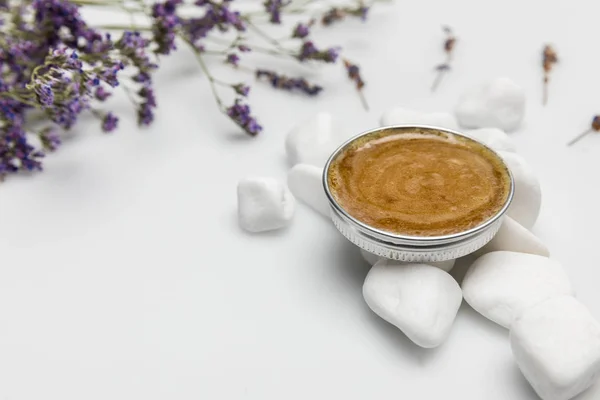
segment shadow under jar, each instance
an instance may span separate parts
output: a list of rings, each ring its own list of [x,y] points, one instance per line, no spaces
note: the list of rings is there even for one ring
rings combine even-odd
[[[513,198],[514,184],[510,171],[499,155],[481,143],[455,131],[429,126],[390,126],[365,132],[347,141],[336,150],[325,165],[323,183],[331,208],[331,217],[338,230],[349,240],[363,249],[380,256],[401,261],[441,261],[458,258],[474,252],[490,241],[499,230],[503,217]]]

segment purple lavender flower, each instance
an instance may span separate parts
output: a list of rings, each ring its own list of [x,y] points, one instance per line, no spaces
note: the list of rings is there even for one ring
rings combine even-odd
[[[99,68],[98,69],[99,76],[97,77],[98,81],[93,81],[94,86],[97,86],[99,83],[99,79],[105,82],[113,88],[118,86],[119,82],[117,76],[118,72],[119,72],[125,68],[124,64],[122,62],[118,62],[114,63],[109,62],[104,64],[104,66]]]
[[[232,87],[237,94],[243,96],[243,97],[247,97],[250,91],[250,87],[241,83],[239,84],[233,85]]]
[[[229,53],[226,59],[226,63],[230,64],[237,67],[240,59],[238,55],[234,53],[231,53],[230,55]]]
[[[348,76],[351,80],[355,82],[357,90],[361,90],[365,85],[365,84],[360,74],[360,70],[358,66],[354,64],[347,60],[344,60],[344,65],[347,71],[348,75]]]
[[[319,94],[324,89],[320,86],[311,84],[303,78],[289,78],[283,75],[280,75],[275,72],[266,70],[262,70],[258,69],[255,74],[258,79],[263,78],[263,77],[270,81],[271,85],[275,88],[292,91],[294,90],[298,90],[312,96]]]
[[[259,125],[255,118],[250,115],[251,111],[249,106],[242,103],[240,99],[236,99],[234,104],[230,107],[226,109],[226,113],[231,119],[247,133],[252,136],[256,136],[262,130],[262,126]]]
[[[154,108],[147,103],[144,103],[139,107],[138,112],[138,124],[141,125],[145,125],[145,126],[149,125],[153,122],[154,118],[154,114],[152,108]]]
[[[232,11],[229,7],[228,2],[217,3],[207,0],[200,0],[195,3],[197,6],[206,8],[204,16],[200,18],[192,18],[182,21],[182,26],[187,38],[191,43],[196,44],[198,40],[207,36],[210,32],[216,28],[223,32],[227,32],[232,27],[240,32],[246,29],[245,25],[238,11]]]
[[[22,171],[42,170],[41,159],[45,156],[42,152],[34,148],[27,140],[25,132],[20,124],[7,124],[0,128],[0,177],[4,178],[7,174]]]
[[[104,87],[100,86],[96,88],[94,95],[95,98],[100,101],[103,102],[109,97],[113,94],[112,93],[105,90]]]
[[[154,114],[153,109],[157,106],[156,101],[153,89],[149,86],[144,86],[139,90],[138,94],[143,100],[142,104],[138,107],[138,125],[149,125],[153,122],[154,118]]]
[[[119,50],[121,54],[129,59],[134,66],[138,69],[140,73],[145,75],[143,80],[149,81],[150,72],[158,68],[158,67],[155,63],[151,62],[146,52],[146,50],[150,43],[150,41],[142,37],[139,32],[135,32],[125,31],[120,39],[116,42],[115,47]]]
[[[151,107],[156,107],[156,101],[153,89],[149,86],[143,86],[138,93],[142,99],[144,99],[147,104]]]
[[[59,147],[61,143],[61,139],[57,131],[54,127],[49,127],[39,132],[39,137],[43,147],[47,151],[55,151]]]
[[[335,63],[338,57],[339,53],[339,48],[330,48],[326,50],[320,50],[316,48],[312,41],[307,41],[303,43],[301,48],[300,53],[297,57],[300,61],[313,60],[318,61],[322,61],[328,63]]]
[[[276,24],[281,24],[281,8],[290,3],[288,2],[285,3],[281,0],[266,0],[263,4],[266,10],[270,15],[270,22]]]
[[[38,101],[43,107],[47,107],[51,106],[54,102],[54,94],[51,86],[47,84],[43,83],[36,86],[35,91],[38,97]]]
[[[251,50],[251,48],[243,44],[241,44],[238,46],[238,50],[241,52],[250,52]]]
[[[72,48],[79,48],[90,54],[97,47],[96,43],[102,41],[102,35],[87,26],[80,15],[78,6],[70,1],[66,0],[33,0],[32,6],[36,23],[45,38],[45,42],[46,49],[55,47],[61,42]]]
[[[310,33],[310,29],[309,25],[298,23],[295,28],[292,34],[293,39],[294,38],[303,38],[307,37]]]
[[[107,133],[111,132],[117,128],[119,119],[112,113],[110,112],[103,117],[102,127],[103,131]]]
[[[139,73],[134,76],[133,76],[132,80],[135,82],[140,83],[146,83],[151,81],[151,79],[150,75],[146,72],[139,72]]]
[[[168,55],[171,51],[176,49],[175,41],[176,31],[180,24],[180,20],[176,13],[177,6],[183,2],[183,0],[168,0],[162,3],[155,3],[152,8],[152,16],[154,19],[152,29],[154,36],[154,40],[158,46],[154,51],[158,54]]]

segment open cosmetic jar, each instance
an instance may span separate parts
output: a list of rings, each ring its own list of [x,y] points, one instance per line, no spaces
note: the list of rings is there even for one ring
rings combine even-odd
[[[345,142],[330,157],[324,169],[323,184],[330,205],[332,222],[346,238],[364,250],[389,259],[411,262],[433,262],[459,258],[476,251],[489,242],[497,233],[514,194],[514,180],[508,168],[500,156],[485,145],[458,132],[437,127],[416,125],[402,125],[378,128],[363,133]]]

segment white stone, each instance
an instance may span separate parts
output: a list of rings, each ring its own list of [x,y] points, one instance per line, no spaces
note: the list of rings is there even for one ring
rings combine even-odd
[[[331,154],[333,153],[340,143],[335,131],[333,118],[330,113],[321,112],[300,123],[289,132],[286,138],[285,143],[286,152],[289,160],[292,165],[300,163],[309,164],[319,167],[323,167]]]
[[[295,197],[309,206],[313,209],[326,216],[330,216],[330,206],[325,193],[322,181],[323,169],[311,165],[301,164],[296,164],[288,173],[287,182],[289,188]]]
[[[520,370],[540,397],[544,400],[570,400],[591,386],[600,375],[600,325],[589,312],[587,308],[571,296],[563,296],[550,299],[525,310],[513,323],[510,333],[511,348]]]
[[[380,317],[399,328],[408,338],[421,347],[430,348],[439,346],[448,336],[458,310],[462,301],[461,289],[455,280],[447,273],[438,268],[423,264],[408,264],[402,265],[389,260],[380,260],[372,267],[365,280],[363,287],[363,295],[368,306]]]
[[[530,165],[526,162],[524,158],[517,154],[508,152],[500,151],[499,153],[509,168],[513,176],[515,183],[515,192],[514,197],[507,214],[526,228],[531,229],[534,225],[539,215],[541,206],[542,197],[540,183],[535,173]]]
[[[497,78],[489,82],[477,86],[470,89],[461,96],[455,110],[456,117],[460,125],[465,128],[479,128],[494,127],[499,128],[507,132],[517,129],[523,118],[525,110],[525,93],[523,89],[508,78]]]
[[[549,257],[550,253],[546,245],[531,232],[518,223],[510,217],[505,216],[498,232],[492,240],[476,253],[482,255],[490,252],[499,251],[508,251],[533,254],[545,257]]]
[[[497,151],[516,152],[516,145],[512,139],[502,130],[497,128],[482,128],[480,129],[470,130],[465,132],[466,135],[484,144],[493,150]]]
[[[294,213],[295,200],[287,187],[276,180],[272,178],[260,177],[248,177],[240,181],[237,188],[238,200],[238,215],[240,226],[246,230],[252,232],[259,232],[278,229],[282,228],[290,224]]]
[[[411,124],[429,125],[454,130],[458,130],[458,125],[455,118],[452,114],[438,112],[432,113],[423,112],[397,107],[384,112],[380,120],[380,125],[385,126]]]
[[[456,260],[446,260],[448,261],[434,262],[430,262],[424,263],[441,269],[448,272],[453,268]],[[373,265],[381,259],[385,259],[384,257],[380,257],[363,249],[359,249],[364,260],[368,262],[371,265]],[[400,264],[411,264],[397,261],[393,261]]]
[[[559,263],[549,258],[530,254],[502,251],[487,254],[477,259],[469,269],[462,283],[463,295],[468,304],[485,317],[505,327],[509,328],[515,317],[523,310],[549,298],[564,295],[572,295],[573,291],[568,277]]]

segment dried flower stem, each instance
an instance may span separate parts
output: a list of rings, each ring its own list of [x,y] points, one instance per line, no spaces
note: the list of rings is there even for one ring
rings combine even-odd
[[[446,61],[436,67],[437,75],[432,85],[431,90],[433,92],[435,91],[441,82],[445,74],[450,71],[453,53],[457,39],[454,35],[452,30],[449,26],[444,26],[443,30],[446,35],[446,39],[443,46],[446,57]]]
[[[183,35],[179,35],[180,39],[182,39],[192,50],[199,64],[201,69],[204,73],[209,81],[210,87],[216,102],[220,111],[225,113],[225,107],[218,93],[216,86],[216,81],[210,72],[204,60],[202,55],[194,45]]]
[[[360,72],[358,65],[354,64],[348,60],[344,58],[343,62],[349,78],[354,82],[360,99],[364,109],[367,111],[369,110],[369,107],[363,92],[363,90],[365,83],[362,78]]]
[[[289,50],[283,48],[277,40],[266,33],[261,29],[254,24],[249,18],[243,18],[246,22],[248,27],[252,29],[254,32],[276,48],[281,54],[284,54],[290,57],[295,58],[294,54],[290,54]]]
[[[431,91],[434,92],[442,81],[444,76],[447,71],[448,70],[443,69],[439,69],[438,68],[436,77],[431,87]],[[448,63],[452,60],[448,56],[447,59],[446,63]],[[443,64],[441,65],[446,65],[444,64]]]
[[[543,93],[542,104],[546,106],[548,99],[548,86],[550,74],[551,70],[558,61],[557,52],[549,45],[545,45],[543,52],[542,62],[543,70]]]
[[[600,115],[596,115],[593,119],[590,128],[589,128],[577,136],[567,143],[567,146],[572,146],[590,133],[595,132],[600,132]]]

